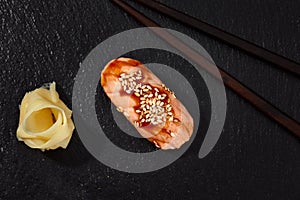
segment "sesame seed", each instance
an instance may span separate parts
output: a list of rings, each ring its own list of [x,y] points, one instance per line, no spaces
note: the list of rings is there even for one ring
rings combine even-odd
[[[122,113],[127,117],[130,115],[125,111],[125,112]]]
[[[168,120],[173,122],[172,106],[169,104],[171,100],[168,98],[166,99],[168,103],[162,102],[168,95],[165,93],[161,93],[159,89],[155,87],[152,88],[151,86],[147,84],[137,83],[136,80],[142,79],[142,74],[141,70],[136,71],[132,71],[126,74],[122,73],[118,79],[120,81],[123,88],[126,93],[131,94],[131,92],[140,99],[139,108],[134,111],[139,114],[139,118],[140,122],[149,122],[155,125],[159,124]],[[163,83],[162,85],[163,88],[173,94]],[[141,126],[141,123],[135,122],[135,126]],[[126,112],[122,112],[126,116],[130,115]],[[151,91],[153,88],[153,92]]]
[[[154,139],[153,143],[154,143],[156,147],[160,148],[160,147]]]
[[[139,123],[135,121],[134,123],[136,127],[139,127]]]
[[[173,137],[175,137],[175,133],[171,132],[170,135]]]
[[[132,71],[128,74],[122,73],[118,79],[120,81],[124,91],[129,94],[133,90],[138,89],[139,86],[141,86],[141,84],[137,84],[135,80],[136,80],[139,75],[140,79],[142,78],[142,74],[141,71]],[[138,90],[134,92],[140,92],[140,90]]]
[[[117,107],[117,111],[119,112],[123,112],[124,111],[122,107]]]

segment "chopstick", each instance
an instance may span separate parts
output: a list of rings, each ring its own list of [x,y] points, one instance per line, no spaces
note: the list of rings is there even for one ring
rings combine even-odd
[[[300,138],[300,124],[296,121],[285,114],[270,103],[255,93],[255,92],[248,88],[219,67],[217,66],[221,75],[223,81],[225,85],[231,89],[237,94],[242,97],[260,111],[273,120],[284,127],[296,136]],[[201,55],[199,53],[171,34],[163,29],[149,29],[169,44],[181,52],[187,57],[203,68],[215,78],[219,79],[217,75],[212,71],[212,67],[216,65],[214,64]],[[115,3],[130,15],[134,17],[138,21],[144,25],[148,27],[160,27],[159,25],[126,3],[121,0],[111,0]]]
[[[290,72],[299,76],[300,76],[300,64],[296,62],[266,49],[257,45],[246,40],[236,36],[221,29],[212,25],[176,10],[156,1],[148,0],[133,0],[135,1],[147,7],[148,7],[177,20],[178,21],[195,28],[226,43],[230,45],[238,48],[261,59],[269,62],[275,65],[280,68]]]

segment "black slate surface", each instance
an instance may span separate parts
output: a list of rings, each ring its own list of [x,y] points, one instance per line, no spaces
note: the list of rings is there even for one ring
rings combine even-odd
[[[199,135],[191,147],[181,158],[171,165],[158,171],[144,174],[130,174],[114,170],[100,163],[88,154],[84,149],[75,133],[67,150],[60,150],[44,153],[38,150],[33,150],[17,140],[15,135],[19,116],[18,106],[25,92],[32,90],[46,82],[55,80],[58,86],[58,90],[66,104],[71,107],[72,88],[79,64],[96,45],[110,36],[125,30],[142,26],[109,1],[79,1],[17,1],[1,0],[0,5],[1,24],[0,57],[1,62],[0,109],[0,199],[299,199],[300,169],[300,151],[299,140],[292,136],[284,129],[275,124],[229,90],[227,90],[228,106],[227,118],[221,138],[212,152],[203,160],[198,159],[197,154],[203,136]],[[256,0],[227,0],[221,1],[213,0],[185,1],[163,0],[166,4],[208,22],[273,51],[300,62],[300,26],[299,1],[269,0],[262,1]],[[136,6],[164,26],[185,33],[200,43],[210,54],[216,63],[300,122],[300,85],[299,78],[274,68],[271,64],[260,61],[215,40],[193,29],[180,24],[141,7]],[[165,56],[165,61],[175,66],[177,59],[172,56]]]

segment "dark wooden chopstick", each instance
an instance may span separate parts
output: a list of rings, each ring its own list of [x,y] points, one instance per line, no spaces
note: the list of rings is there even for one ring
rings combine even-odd
[[[247,52],[261,59],[269,62],[275,65],[280,68],[288,71],[292,73],[300,76],[300,64],[285,57],[284,57],[266,49],[246,40],[236,36],[221,29],[212,25],[176,10],[156,1],[148,0],[134,0],[134,1],[168,16],[177,20],[178,21],[188,25],[195,28],[228,44],[238,48]]]
[[[218,67],[223,81],[225,85],[231,89],[237,94],[242,97],[267,116],[273,120],[287,129],[296,136],[300,138],[300,124],[296,121],[288,116],[268,102],[234,78],[227,73],[223,70]],[[214,77],[219,79],[217,75],[212,71],[212,67],[215,66],[214,64],[201,55],[196,51],[174,36],[168,32],[162,29],[149,29],[169,44],[181,52],[193,61],[204,69]],[[115,3],[141,23],[148,27],[160,27],[159,25],[135,9],[126,3],[121,0],[111,0]]]

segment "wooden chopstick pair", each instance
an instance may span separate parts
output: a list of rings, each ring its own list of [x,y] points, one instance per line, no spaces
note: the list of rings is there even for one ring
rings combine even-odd
[[[285,70],[289,71],[294,74],[300,75],[300,65],[297,63],[249,42],[226,32],[220,29],[175,10],[155,1],[145,0],[135,0],[135,1],[166,15],[198,29],[227,43],[243,50],[266,61],[270,62]],[[242,97],[260,111],[273,120],[287,129],[296,136],[300,138],[300,124],[267,101],[223,70],[217,66],[221,75],[223,83],[237,94]],[[186,56],[204,69],[214,77],[218,78],[211,69],[215,64],[211,62],[180,40],[165,30],[149,29],[169,44],[181,52]],[[134,17],[139,22],[148,27],[160,27],[157,23],[150,19],[122,0],[111,0],[115,3],[130,15]]]

